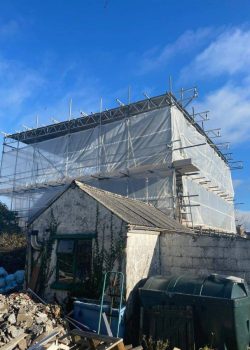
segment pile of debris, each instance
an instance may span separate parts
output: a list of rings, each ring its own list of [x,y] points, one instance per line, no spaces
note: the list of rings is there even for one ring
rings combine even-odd
[[[8,296],[0,295],[0,348],[25,350],[32,345],[38,342],[56,329],[58,337],[66,334],[68,330],[68,326],[66,321],[62,319],[60,306],[56,305],[46,305],[34,302],[28,294],[20,293],[14,293]],[[12,346],[6,345],[8,344],[12,344]],[[67,343],[66,338],[65,339],[65,343]]]

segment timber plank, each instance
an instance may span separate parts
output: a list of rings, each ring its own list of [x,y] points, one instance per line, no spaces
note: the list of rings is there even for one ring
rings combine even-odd
[[[15,338],[10,341],[10,342],[5,345],[1,347],[0,346],[0,350],[11,350],[17,346],[20,341],[25,338],[28,334],[27,333],[23,333],[21,334]]]

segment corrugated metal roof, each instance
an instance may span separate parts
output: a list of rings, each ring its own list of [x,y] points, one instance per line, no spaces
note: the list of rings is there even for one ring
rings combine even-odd
[[[119,217],[126,222],[131,225],[153,228],[175,231],[186,232],[186,231],[191,232],[177,221],[171,218],[165,213],[151,205],[144,202],[129,198],[93,187],[79,181],[75,181],[75,183],[78,187],[100,203]]]

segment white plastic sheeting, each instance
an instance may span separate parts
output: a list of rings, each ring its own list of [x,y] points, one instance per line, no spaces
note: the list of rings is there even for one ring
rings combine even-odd
[[[175,171],[171,167],[172,161],[191,158],[192,162],[199,170],[199,175],[182,176],[183,196],[196,195],[196,197],[190,197],[190,203],[185,196],[186,213],[191,210],[189,214],[189,225],[192,216],[193,225],[222,231],[235,232],[234,210],[232,200],[234,195],[230,171],[228,167],[218,154],[208,143],[206,138],[188,121],[176,106],[162,108],[96,127],[30,145],[20,144],[18,148],[13,144],[5,145],[2,159],[0,193],[10,195],[13,208],[20,211],[23,215],[30,214],[46,205],[49,199],[64,187],[58,184],[64,185],[75,179],[79,179],[97,187],[150,203],[172,215],[176,214],[176,207]]]
[[[183,177],[183,183],[184,195],[193,194],[197,194],[199,197],[190,197],[190,204],[194,206],[191,208],[192,212],[192,216],[193,222],[196,227],[200,227],[214,230],[229,232],[235,232],[235,227],[234,208],[232,204],[213,192],[208,190],[204,187],[186,177]]]
[[[183,177],[183,191],[185,196],[192,195],[198,195],[198,197],[190,197],[191,205],[200,205],[191,207],[194,226],[200,226],[204,228],[209,228],[231,232],[235,232],[235,226],[234,207],[232,201],[234,194],[230,170],[226,163],[220,157],[217,153],[208,143],[205,137],[198,132],[195,128],[184,116],[181,111],[174,106],[171,113],[173,134],[172,137],[173,160],[191,158],[193,163],[199,170],[199,174],[187,177]]]
[[[165,175],[171,165],[171,151],[168,146],[171,139],[170,107],[166,107],[161,109],[144,113],[125,119],[52,139],[29,145],[19,144],[18,148],[13,148],[13,145],[6,145],[3,155],[0,191],[8,192],[12,195],[13,208],[27,212],[27,208],[37,208],[46,204],[48,200],[48,193],[54,194],[53,187],[61,183],[68,183],[74,179],[80,179],[98,187],[152,203],[161,208],[168,209],[173,207],[173,182],[172,169],[169,176]],[[165,172],[160,172],[163,167]]]
[[[144,177],[148,175],[145,173],[141,174],[140,173],[138,179],[133,176],[125,178],[116,178],[111,180],[103,180],[98,182],[98,185],[95,180],[87,181],[88,184],[108,191],[117,193],[135,199],[141,200],[151,204],[171,214],[173,209],[173,194],[172,190],[173,186],[173,173],[171,170],[166,177],[166,175],[162,176],[158,175]]]
[[[165,108],[160,110],[148,112],[130,118],[74,133],[52,139],[29,145],[21,145],[21,147],[15,149],[10,145],[5,146],[3,157],[3,163],[1,176],[14,181],[16,187],[23,185],[31,185],[69,178],[84,177],[97,174],[119,174],[119,171],[125,171],[132,168],[139,168],[143,166],[149,169],[153,166],[165,164],[171,164],[171,152],[167,146],[171,139],[170,118],[169,108]],[[6,186],[10,185],[10,181],[8,181]]]

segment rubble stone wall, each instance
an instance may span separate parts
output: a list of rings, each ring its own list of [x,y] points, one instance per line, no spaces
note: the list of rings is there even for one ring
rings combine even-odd
[[[52,221],[52,212],[53,214],[53,219],[57,224],[56,234],[83,234],[96,233],[97,235],[100,249],[106,249],[106,251],[111,253],[111,241],[114,245],[120,239],[124,240],[124,246],[125,244],[127,226],[122,220],[77,187],[73,188],[70,188],[57,200],[49,207],[35,220],[30,228],[39,231],[39,240],[42,241],[47,237],[48,239],[48,232],[45,231],[49,228]],[[56,267],[56,243],[54,243],[50,264],[52,273],[49,282],[49,286],[55,281]],[[57,291],[47,288],[45,295],[48,300],[52,299],[55,292],[59,300],[64,299],[67,295],[67,291]],[[39,257],[39,251],[34,255]]]
[[[160,236],[161,275],[182,274],[188,272],[195,275],[214,273],[237,276],[245,279],[250,285],[250,240],[241,237],[220,235],[208,235],[165,233]]]
[[[32,228],[39,230],[39,237],[42,241],[46,234],[45,230],[49,228],[52,220],[52,212],[57,225],[57,234],[68,234],[91,233],[96,232],[96,228],[100,235],[105,234],[106,240],[110,238],[111,231],[110,227],[111,221],[113,226],[113,231],[120,231],[122,223],[122,220],[117,217],[91,197],[77,187],[73,188],[70,188],[65,192],[38,217],[37,218],[32,225]]]

